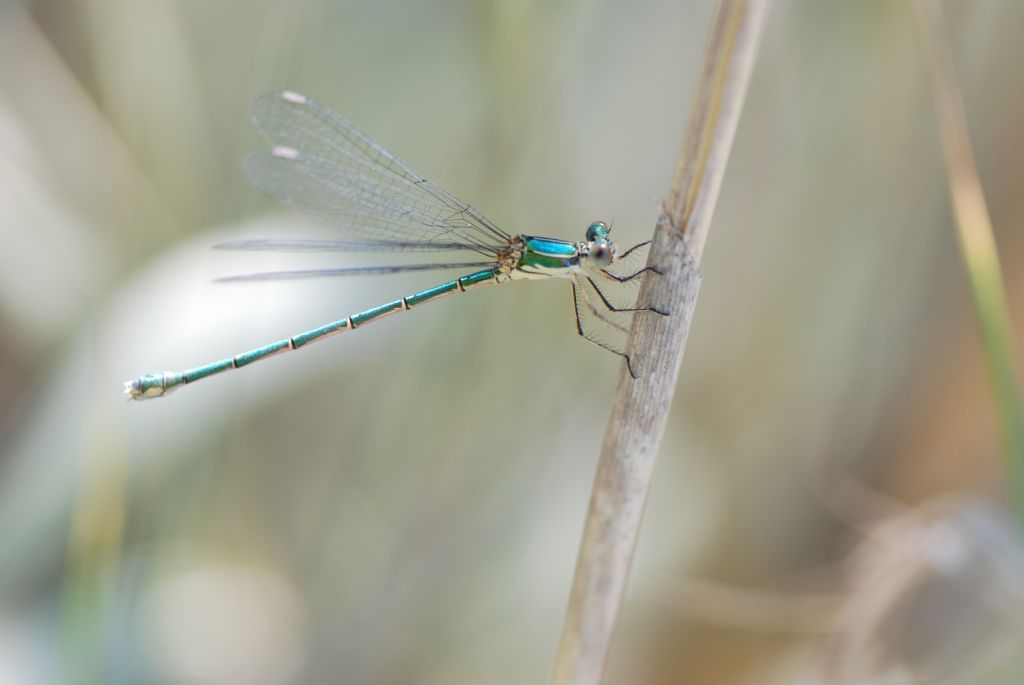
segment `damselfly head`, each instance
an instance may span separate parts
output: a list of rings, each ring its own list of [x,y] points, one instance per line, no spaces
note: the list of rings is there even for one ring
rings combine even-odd
[[[615,245],[610,238],[610,229],[605,222],[594,222],[587,228],[586,235],[585,254],[592,264],[599,267],[607,266],[613,262],[617,254]]]

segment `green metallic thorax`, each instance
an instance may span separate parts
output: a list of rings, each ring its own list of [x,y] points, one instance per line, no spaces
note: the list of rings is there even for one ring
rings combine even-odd
[[[570,277],[573,271],[580,265],[580,251],[577,243],[542,237],[522,236],[523,244],[523,252],[510,278],[537,279],[553,277]]]

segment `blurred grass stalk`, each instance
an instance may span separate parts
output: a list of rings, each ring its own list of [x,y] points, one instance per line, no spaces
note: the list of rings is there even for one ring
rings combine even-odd
[[[79,481],[68,542],[66,567],[60,601],[61,649],[60,675],[63,682],[99,683],[111,680],[111,636],[117,634],[112,626],[126,517],[128,461],[124,452],[107,443],[98,435],[86,444],[85,457],[80,465]]]
[[[912,0],[931,73],[939,136],[947,170],[950,195],[958,237],[980,330],[986,361],[995,391],[999,420],[1007,457],[1013,499],[1020,528],[1024,531],[1024,415],[1017,379],[1008,306],[991,222],[970,143],[962,99],[955,81],[942,8],[937,0]]]
[[[636,316],[626,349],[639,373],[635,381],[623,367],[595,478],[553,679],[555,685],[596,685],[601,679],[629,572],[656,457],[673,396],[682,355],[700,285],[699,264],[754,61],[769,0],[720,0],[714,15],[693,104],[664,214],[658,223],[647,263],[663,271],[659,276],[644,279],[637,301],[669,308],[671,316]]]

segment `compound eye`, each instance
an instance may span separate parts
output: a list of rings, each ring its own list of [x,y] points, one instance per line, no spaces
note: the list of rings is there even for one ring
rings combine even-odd
[[[612,250],[609,243],[601,241],[592,243],[591,248],[588,255],[591,262],[597,266],[606,266],[612,262]]]
[[[606,240],[609,234],[609,227],[603,222],[595,222],[589,226],[586,232],[586,238],[588,242],[592,242],[602,240]]]

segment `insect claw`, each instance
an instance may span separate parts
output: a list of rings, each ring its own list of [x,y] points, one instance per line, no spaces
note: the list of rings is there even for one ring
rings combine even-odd
[[[631,358],[627,355],[623,355],[625,359],[627,365],[627,369],[634,380],[638,380],[638,374],[633,370]]]

